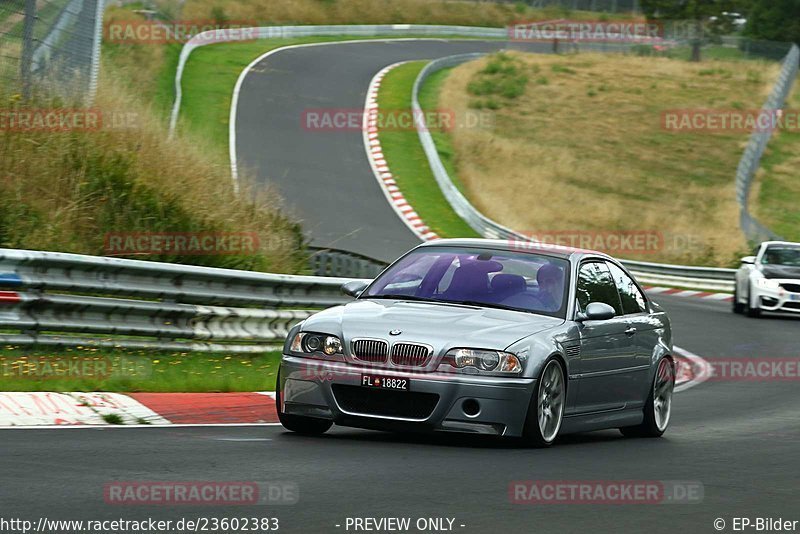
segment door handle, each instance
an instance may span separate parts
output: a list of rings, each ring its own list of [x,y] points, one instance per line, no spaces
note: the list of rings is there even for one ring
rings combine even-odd
[[[637,329],[636,328],[631,326],[632,327],[628,327],[625,331],[625,334],[629,337],[634,335],[637,331]]]

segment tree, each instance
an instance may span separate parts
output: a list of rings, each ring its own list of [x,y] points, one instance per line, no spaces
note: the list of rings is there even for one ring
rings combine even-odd
[[[685,22],[687,26],[687,32],[692,46],[691,61],[700,61],[703,37],[708,34],[717,35],[731,31],[728,22],[730,18],[723,13],[734,12],[745,4],[745,0],[642,0],[642,8],[648,20],[664,23],[673,23]]]
[[[754,39],[783,42],[789,42],[800,43],[800,0],[753,0],[751,8],[747,14],[747,21],[744,32],[745,35]]]

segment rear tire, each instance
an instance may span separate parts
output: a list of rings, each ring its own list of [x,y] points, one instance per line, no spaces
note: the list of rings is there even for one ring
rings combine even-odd
[[[671,413],[671,405],[675,382],[675,369],[671,360],[666,357],[662,357],[658,365],[644,409],[644,419],[640,425],[620,428],[621,433],[627,437],[661,437],[668,427]]]
[[[279,371],[276,383],[276,396],[275,394],[276,409],[279,420],[283,427],[290,431],[301,434],[308,435],[321,435],[331,428],[333,422],[328,420],[302,416],[286,414],[282,413],[281,406],[281,388],[280,373]]]
[[[541,448],[551,446],[557,438],[562,424],[566,398],[566,375],[560,362],[555,358],[550,358],[543,367],[530,402],[523,430],[523,440],[526,445]]]

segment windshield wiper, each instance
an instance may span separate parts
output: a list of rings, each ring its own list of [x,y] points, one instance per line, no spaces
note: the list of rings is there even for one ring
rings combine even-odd
[[[405,300],[427,302],[436,302],[440,303],[445,302],[437,299],[430,298],[411,295],[398,295],[386,294],[384,295],[372,295],[362,297],[368,299],[388,299]]]
[[[533,313],[532,310],[504,305],[471,300],[463,300],[453,301],[450,300],[446,301],[439,301],[444,302],[463,305],[493,308],[531,313]]]

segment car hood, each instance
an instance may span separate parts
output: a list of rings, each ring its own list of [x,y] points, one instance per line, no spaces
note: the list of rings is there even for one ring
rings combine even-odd
[[[394,300],[372,300],[364,299],[323,311],[307,319],[303,325],[303,330],[323,333],[342,334],[344,342],[348,343],[354,338],[363,337],[423,343],[433,346],[435,352],[455,347],[465,347],[503,349],[522,338],[564,323],[563,319],[516,311],[468,306]],[[390,335],[390,331],[400,331],[395,335]]]
[[[800,267],[784,265],[761,265],[760,269],[765,278],[774,279],[800,279]]]

